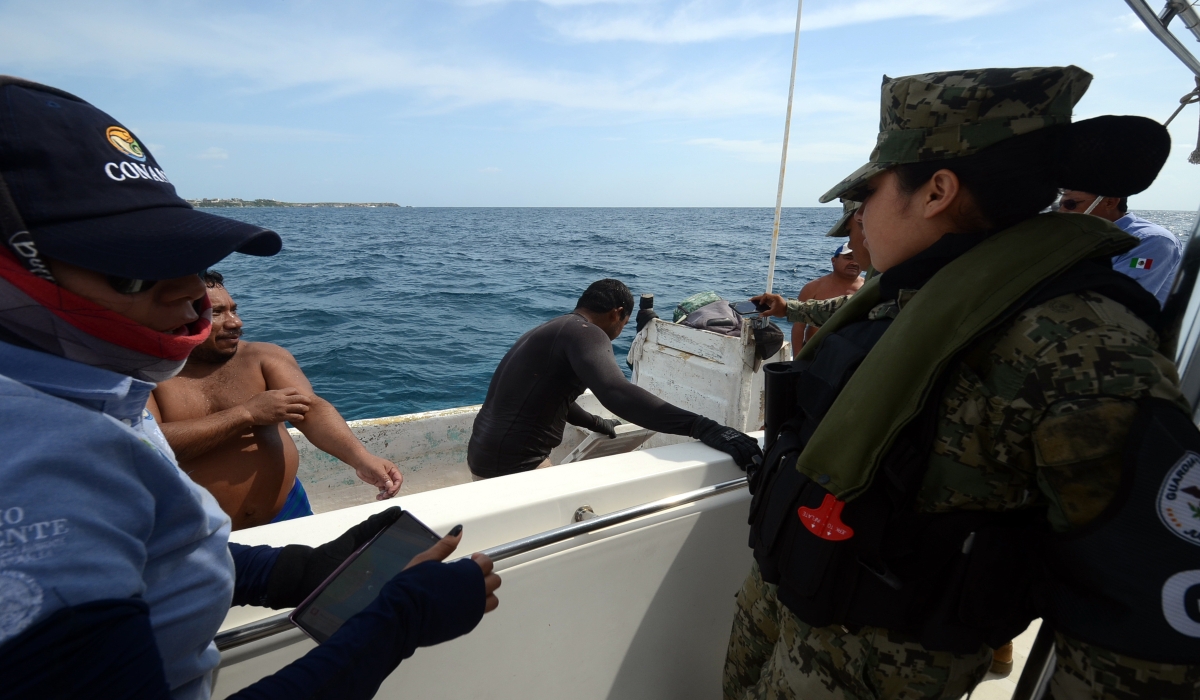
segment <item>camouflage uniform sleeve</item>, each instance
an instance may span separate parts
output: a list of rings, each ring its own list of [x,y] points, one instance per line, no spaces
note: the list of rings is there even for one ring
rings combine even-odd
[[[1119,457],[1138,398],[1151,395],[1186,404],[1179,391],[1175,365],[1157,351],[1157,335],[1121,305],[1098,294],[1082,293],[1059,297],[1025,311],[1004,328],[969,351],[944,394],[930,467],[918,499],[920,509],[931,512],[965,509],[1001,510],[1026,507],[1041,499],[1049,502],[1049,518],[1055,530],[1064,531],[1089,521],[1109,504],[1119,478]]]
[[[1178,377],[1173,363],[1157,351],[1158,339],[1155,333],[1122,305],[1095,293],[1083,293],[1057,298],[1025,313],[1020,324],[1026,338],[1043,346],[1034,358],[1029,383],[1036,384],[1041,396],[1030,396],[1032,405],[1043,408],[1033,427],[1032,437],[1039,489],[1050,501],[1050,524],[1060,532],[1088,524],[1108,506],[1120,484],[1121,454],[1137,409],[1136,401],[1148,395],[1174,401],[1188,408],[1178,388]]]
[[[1085,525],[1100,515],[1115,497],[1121,482],[1122,452],[1137,410],[1136,400],[1149,395],[1174,401],[1191,412],[1179,389],[1175,364],[1157,351],[1158,336],[1121,305],[1098,294],[1083,293],[1050,301],[1039,316],[1045,328],[1070,327],[1071,317],[1082,317],[1080,302],[1087,305],[1103,323],[1095,328],[1071,328],[1075,333],[1047,346],[1038,359],[1036,373],[1043,385],[1045,411],[1033,430],[1033,442],[1039,489],[1051,503],[1049,517],[1053,528],[1061,532]],[[1056,668],[1051,685],[1056,698],[1130,697],[1193,697],[1200,689],[1200,664],[1185,665],[1160,663],[1133,658],[1060,634],[1056,635]]]
[[[1011,325],[970,354],[945,395],[931,468],[921,495],[924,510],[976,507],[995,509],[1018,508],[1044,498],[1049,503],[1048,517],[1054,530],[1064,532],[1089,523],[1110,504],[1120,485],[1121,453],[1137,409],[1136,400],[1149,395],[1188,405],[1179,391],[1175,364],[1159,353],[1156,333],[1121,305],[1096,293],[1080,293],[1057,298],[1023,312]],[[1200,665],[1171,665],[1129,658],[1060,634],[1057,641],[1058,664],[1054,677],[1055,697],[1071,699],[1101,697],[1188,697],[1200,687]]]
[[[787,300],[787,321],[793,323],[799,323],[817,326],[823,325],[851,296],[848,295],[822,300],[811,300],[807,301]]]

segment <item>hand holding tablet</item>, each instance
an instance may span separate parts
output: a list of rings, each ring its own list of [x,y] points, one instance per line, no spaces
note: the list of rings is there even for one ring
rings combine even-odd
[[[324,642],[338,630],[344,622],[372,603],[384,585],[403,570],[427,561],[442,561],[454,552],[461,538],[462,525],[457,526],[445,538],[439,538],[435,533],[406,511],[393,523],[352,554],[288,616],[294,624],[319,643]],[[484,555],[476,553],[472,559],[483,571],[487,596],[484,612],[490,612],[499,604],[494,591],[500,586],[500,578],[492,572],[492,562]]]

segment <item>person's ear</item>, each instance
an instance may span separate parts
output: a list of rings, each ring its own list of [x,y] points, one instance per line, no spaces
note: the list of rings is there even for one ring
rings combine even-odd
[[[958,177],[952,170],[942,169],[935,172],[923,188],[923,218],[932,219],[945,212],[958,200],[962,192],[961,185]]]

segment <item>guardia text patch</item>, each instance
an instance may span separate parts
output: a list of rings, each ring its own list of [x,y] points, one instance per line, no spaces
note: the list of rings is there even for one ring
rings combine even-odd
[[[1165,478],[1158,495],[1158,513],[1161,520],[1173,533],[1191,543],[1200,546],[1200,455],[1189,451],[1175,464]]]

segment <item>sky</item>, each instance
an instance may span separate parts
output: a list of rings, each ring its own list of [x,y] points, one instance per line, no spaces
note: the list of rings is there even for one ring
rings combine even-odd
[[[797,5],[773,0],[286,0],[128,1],[0,0],[0,71],[66,89],[105,110],[134,131],[185,197],[270,198],[288,201],[387,201],[416,206],[774,206]],[[784,205],[817,206],[818,196],[867,160],[877,132],[880,77],[965,68],[1077,64],[1096,76],[1076,115],[1138,114],[1164,121],[1194,84],[1192,76],[1136,19],[1123,0],[808,0],[804,5]],[[1157,182],[1131,202],[1138,209],[1196,209],[1200,201],[1200,168],[1185,161],[1196,144],[1200,107],[1191,104],[1171,126],[1173,153]],[[1196,40],[1183,35],[1184,44],[1200,55]]]

